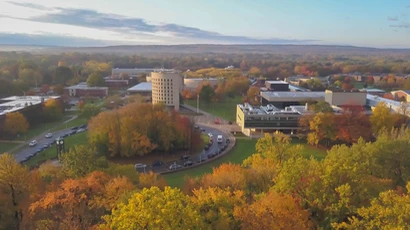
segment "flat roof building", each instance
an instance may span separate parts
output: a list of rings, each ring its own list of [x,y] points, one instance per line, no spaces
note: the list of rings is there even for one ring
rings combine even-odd
[[[288,83],[284,81],[265,81],[265,87],[270,91],[280,92],[283,91],[289,91],[289,83]]]
[[[325,92],[271,92],[267,91],[269,92],[261,92],[262,104],[264,105],[271,104],[277,107],[283,108],[288,106],[305,104],[306,101],[323,101],[325,98]]]
[[[169,69],[151,68],[113,68],[112,71],[112,77],[119,76],[123,73],[126,74],[131,77],[135,77],[142,73],[144,73],[148,74],[153,72],[168,71],[173,71],[173,69]]]
[[[82,82],[77,85],[66,87],[64,90],[66,95],[67,95],[71,97],[85,97],[89,96],[96,97],[104,97],[108,96],[108,87],[90,87],[84,82]]]
[[[127,90],[128,93],[133,94],[140,94],[144,96],[148,96],[151,97],[152,93],[152,82],[142,82],[128,89]]]
[[[366,104],[366,94],[367,93],[356,90],[347,90],[337,89],[334,89],[330,90],[325,90],[325,101],[329,103],[331,105],[337,106],[350,105],[356,105],[365,106]]]
[[[31,106],[34,106],[39,105],[50,99],[57,99],[61,97],[59,96],[13,96],[9,97],[0,99],[0,116],[2,116],[8,113],[15,112],[22,110]]]

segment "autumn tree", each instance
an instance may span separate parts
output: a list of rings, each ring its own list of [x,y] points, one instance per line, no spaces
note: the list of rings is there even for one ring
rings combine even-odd
[[[244,229],[254,230],[265,229],[311,229],[312,225],[309,219],[309,212],[303,209],[300,203],[290,195],[281,195],[275,192],[269,192],[269,193],[261,197],[252,204],[240,207],[236,207],[235,210],[234,215],[237,220],[241,221],[241,228]]]
[[[252,105],[259,105],[260,103],[260,91],[259,87],[253,86],[252,86],[248,89],[247,94],[247,98],[248,102]]]
[[[4,131],[12,135],[21,134],[26,133],[29,127],[29,125],[26,119],[21,113],[17,112],[12,112],[14,113],[7,113],[6,116],[4,123]]]
[[[380,130],[385,129],[390,130],[393,126],[393,118],[389,107],[383,102],[379,102],[373,110],[373,113],[370,118],[370,121],[372,125],[372,129],[374,133],[378,133]]]
[[[94,72],[90,74],[87,79],[87,85],[91,87],[98,87],[103,86],[105,85],[105,81],[103,75],[99,72]]]
[[[100,227],[121,230],[136,229],[203,229],[203,221],[197,208],[192,203],[188,197],[184,195],[179,189],[167,187],[162,191],[157,187],[152,187],[149,189],[143,189],[142,191],[134,193],[128,200],[127,203],[120,203],[116,208],[112,210],[112,214],[104,217],[105,222],[107,223]]]
[[[86,104],[84,105],[83,105],[80,111],[81,111],[80,116],[88,120],[92,118],[93,117],[97,116],[101,111],[101,107],[97,105],[93,104]]]
[[[117,202],[121,201],[122,197],[134,190],[134,186],[126,179],[122,177],[112,178],[101,172],[95,171],[86,177],[77,179],[68,179],[64,181],[56,189],[47,192],[37,201],[30,205],[30,214],[35,221],[35,225],[39,228],[62,229],[86,229],[98,223],[100,217],[115,206]]]
[[[168,185],[165,179],[161,175],[154,173],[152,171],[148,173],[144,173],[139,175],[139,179],[138,188],[142,189],[145,188],[149,188],[154,186],[159,188],[162,189],[163,189]]]
[[[372,137],[371,124],[368,116],[364,112],[363,107],[359,105],[358,106],[350,105],[342,105],[343,112],[334,119],[338,121],[337,126],[337,134],[336,139],[344,142],[350,144],[356,142],[362,137],[365,141],[370,141]]]
[[[410,221],[410,196],[408,192],[410,189],[410,183],[408,183],[406,187],[407,193],[402,194],[398,191],[391,190],[380,193],[378,197],[372,200],[370,206],[358,209],[357,216],[350,217],[348,221],[339,224],[334,222],[332,225],[334,229],[344,229],[348,230],[361,229],[407,229]]]
[[[2,229],[19,229],[22,227],[22,223],[24,215],[24,203],[28,201],[30,194],[30,174],[27,168],[23,166],[15,160],[14,156],[6,153],[0,155],[0,227]]]
[[[321,141],[325,141],[325,146],[329,146],[331,141],[335,139],[337,130],[336,122],[335,124],[334,119],[334,115],[331,113],[317,113],[313,118],[309,120],[309,129],[310,131],[307,136],[307,140],[309,144],[314,145],[318,145]]]
[[[193,190],[193,194],[191,198],[192,203],[200,210],[200,213],[204,220],[207,229],[238,229],[240,224],[239,221],[234,218],[234,211],[235,207],[241,207],[245,205],[245,194],[242,190],[231,191],[228,189],[223,189],[216,187],[211,187],[206,189],[201,189],[203,188]]]
[[[49,99],[44,103],[43,112],[47,120],[57,120],[62,117],[63,113],[63,110],[60,101],[59,101],[55,99]]]
[[[223,164],[218,167],[213,169],[212,173],[204,175],[201,182],[202,187],[206,188],[210,187],[229,188],[233,190],[244,190],[247,185],[245,172],[247,171],[239,165],[229,163],[227,164]]]
[[[316,113],[322,112],[323,113],[329,113],[333,112],[333,110],[331,106],[328,102],[324,101],[319,101],[315,103],[311,103],[308,107],[309,110],[311,110]]]
[[[260,69],[256,67],[252,67],[249,71],[248,74],[252,76],[259,77],[262,73]]]
[[[110,109],[118,108],[119,106],[123,104],[123,102],[122,98],[118,95],[108,96],[104,101],[104,104],[103,104],[105,108]]]

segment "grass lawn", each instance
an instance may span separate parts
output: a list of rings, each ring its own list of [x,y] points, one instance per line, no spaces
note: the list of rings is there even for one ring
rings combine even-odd
[[[33,167],[41,163],[51,159],[56,158],[57,153],[56,152],[56,148],[54,144],[53,146],[41,152],[37,155],[24,164],[30,167]],[[87,143],[87,132],[84,132],[64,138],[65,146],[65,150],[68,151],[70,147],[80,144],[86,145]]]
[[[230,153],[209,163],[199,167],[188,170],[183,171],[169,174],[165,174],[164,176],[169,185],[173,187],[177,187],[181,188],[183,185],[185,176],[194,177],[199,177],[204,174],[212,172],[212,168],[217,167],[223,163],[227,163],[229,162],[237,164],[242,164],[243,160],[255,153],[255,145],[257,141],[256,139],[238,139],[235,146]],[[301,140],[295,140],[291,143],[299,144],[303,145],[305,150],[302,155],[308,158],[312,156],[319,160],[323,159],[326,155],[326,151],[322,149],[311,146],[308,145]]]
[[[53,132],[68,128],[81,125],[83,124],[87,124],[87,120],[86,119],[81,117],[78,117],[64,124],[61,124],[55,127],[51,130]]]
[[[14,148],[20,144],[16,143],[8,143],[0,142],[0,154],[5,152],[9,152],[10,154],[9,150]]]
[[[243,102],[241,97],[238,96],[234,98],[226,98],[225,101],[221,102],[212,102],[208,104],[206,104],[202,102],[199,103],[199,109],[217,116],[229,121],[235,121],[236,115],[236,105]],[[197,104],[197,100],[185,100],[184,103],[185,103],[196,108]]]
[[[353,84],[356,89],[362,89],[364,84],[365,83],[361,82],[354,81]]]

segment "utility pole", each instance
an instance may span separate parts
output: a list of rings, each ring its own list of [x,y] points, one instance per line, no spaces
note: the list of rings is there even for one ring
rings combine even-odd
[[[197,113],[199,113],[199,93],[197,96]]]

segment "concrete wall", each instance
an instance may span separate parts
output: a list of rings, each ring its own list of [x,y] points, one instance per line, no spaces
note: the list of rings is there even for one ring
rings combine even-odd
[[[362,105],[362,106],[366,105],[366,93],[362,92],[352,92],[348,91],[344,92],[334,92],[330,90],[326,90],[325,93],[325,101],[332,105],[338,106],[345,105]]]

